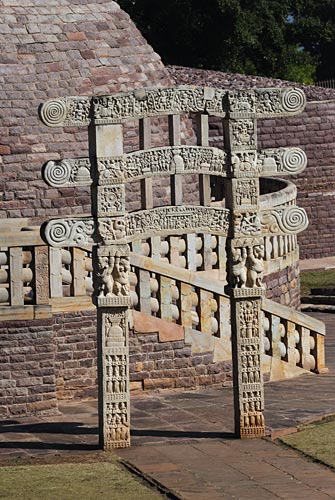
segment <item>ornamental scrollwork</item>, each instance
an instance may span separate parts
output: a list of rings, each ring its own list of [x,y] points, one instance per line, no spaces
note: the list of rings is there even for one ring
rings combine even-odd
[[[258,169],[261,173],[261,175],[288,175],[286,174],[295,175],[301,173],[305,168],[307,164],[307,158],[305,152],[299,148],[279,148],[275,149],[268,149],[259,151],[257,161]]]
[[[256,112],[258,116],[272,116],[279,115],[284,116],[290,114],[296,114],[302,112],[306,104],[306,98],[304,93],[302,90],[295,88],[282,89],[270,88],[265,89],[255,89],[256,99]]]
[[[52,127],[75,125],[88,125],[90,121],[91,98],[83,96],[79,96],[77,97],[67,97],[62,99],[50,100],[46,101],[41,107],[40,114],[41,119],[45,125]]]
[[[305,209],[295,206],[290,206],[288,207],[279,207],[269,212],[266,211],[261,214],[261,219],[262,233],[278,234],[294,234],[304,231],[308,226],[308,219]]]
[[[45,166],[43,174],[45,182],[51,186],[56,187],[81,186],[92,185],[91,170],[91,161],[87,158],[79,158],[77,159],[67,159],[56,161],[49,161]]]
[[[261,233],[261,222],[259,214],[256,212],[240,212],[234,211],[234,232],[238,235],[252,236]]]
[[[49,245],[56,247],[77,246],[91,244],[93,243],[93,235],[95,231],[95,224],[93,218],[89,218],[85,219],[56,219],[48,222],[44,230],[45,238]]]
[[[243,117],[247,118],[268,117],[279,115],[283,115],[296,114],[302,112],[306,103],[306,99],[302,90],[295,88],[281,89],[283,88],[268,88],[264,89],[227,91],[228,110],[230,118],[239,118]]]
[[[130,119],[169,114],[178,114],[192,112],[199,112],[206,113],[216,116],[225,117],[227,112],[238,118],[243,116],[253,118],[296,114],[303,111],[306,101],[304,93],[299,89],[278,89],[274,88],[232,92],[210,87],[196,87],[180,86],[171,88],[155,88],[139,89],[127,93],[93,97],[83,96],[68,97],[46,101],[41,107],[40,112],[41,120],[48,126],[52,127],[76,125],[88,125],[93,117],[96,124],[115,123],[121,123]],[[93,116],[91,116],[91,105],[93,109]]]

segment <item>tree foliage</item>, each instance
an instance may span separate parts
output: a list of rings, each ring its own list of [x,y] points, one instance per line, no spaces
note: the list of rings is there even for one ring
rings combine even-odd
[[[201,68],[261,75],[312,83],[315,76],[322,78],[331,77],[329,70],[333,71],[335,64],[331,57],[335,41],[335,0],[169,0],[165,1],[153,0],[119,0],[120,6],[128,12],[148,41],[161,56],[165,64],[174,64]]]
[[[291,38],[299,43],[305,53],[308,53],[315,63],[317,80],[321,80],[335,78],[335,4],[334,0],[294,0],[292,3],[292,17],[294,20],[291,27]]]

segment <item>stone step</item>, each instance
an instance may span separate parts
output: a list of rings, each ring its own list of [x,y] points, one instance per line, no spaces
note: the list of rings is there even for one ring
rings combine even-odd
[[[314,287],[316,288],[311,288],[311,295],[333,296],[335,296],[335,287]]]
[[[335,313],[335,305],[317,304],[306,303],[301,305],[301,311],[304,312],[316,312],[331,313]]]
[[[318,304],[331,305],[335,305],[335,294],[334,296],[330,295],[309,295],[311,296],[307,296],[301,297],[301,303],[304,304]]]

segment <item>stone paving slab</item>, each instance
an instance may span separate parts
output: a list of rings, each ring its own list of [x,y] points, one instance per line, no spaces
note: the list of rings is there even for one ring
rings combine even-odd
[[[291,500],[327,500],[335,498],[335,474],[321,465],[309,462],[296,452],[281,447],[273,443],[262,440],[239,441],[214,439],[210,441],[201,439],[194,443],[176,444],[161,444],[157,446],[136,447],[118,451],[119,456],[167,488],[173,490],[178,497],[186,500],[195,498],[194,493],[199,494],[198,498],[208,499],[217,498],[223,499],[260,500],[284,499]],[[158,462],[165,463],[165,469],[156,466]]]

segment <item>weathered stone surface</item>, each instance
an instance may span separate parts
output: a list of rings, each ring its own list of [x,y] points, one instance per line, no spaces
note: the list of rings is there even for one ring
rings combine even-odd
[[[134,331],[138,334],[143,333],[147,333],[158,332],[158,338],[159,342],[175,341],[180,340],[184,340],[185,335],[184,328],[180,325],[163,320],[139,311],[134,310],[133,312],[132,310]]]
[[[303,176],[299,176],[295,181],[298,188],[298,199],[299,205],[306,210],[310,223],[307,230],[299,236],[300,257],[304,259],[324,257],[333,255],[332,250],[334,246],[334,233],[330,230],[334,216],[335,188],[335,181],[332,174],[334,166],[334,143],[332,138],[334,134],[335,96],[335,89],[330,89],[299,84],[299,87],[307,94],[307,105],[304,113],[297,117],[265,120],[258,120],[258,140],[260,148],[276,148],[298,146],[304,150],[308,160],[308,165]],[[283,87],[292,83],[268,78],[211,71],[169,66],[169,70],[177,84],[196,85],[211,85],[224,88],[277,87]],[[222,147],[222,123],[218,120],[211,122],[210,137],[210,145]]]

